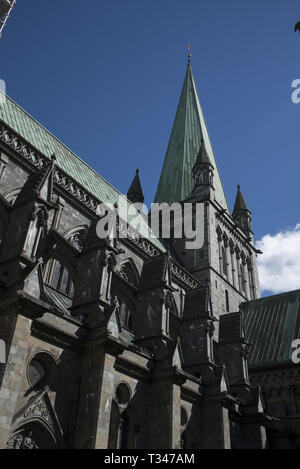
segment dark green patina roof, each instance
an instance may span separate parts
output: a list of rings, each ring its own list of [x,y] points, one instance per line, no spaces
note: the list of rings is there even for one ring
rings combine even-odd
[[[101,202],[113,204],[119,203],[119,197],[123,195],[104,179],[54,136],[18,105],[9,97],[5,95],[5,100],[0,99],[0,120],[2,121],[34,147],[41,153],[49,158],[55,153],[57,158],[56,162],[57,166],[63,170]],[[151,242],[164,253],[165,249],[158,239],[153,236],[151,238]],[[141,217],[142,234],[147,234],[146,222],[146,218]],[[131,217],[135,219],[135,215]]]
[[[127,345],[131,345],[134,341],[134,333],[130,330],[123,327],[120,333],[120,337]]]
[[[63,294],[47,285],[44,284],[44,286],[45,300],[49,303],[54,306],[65,314],[70,316],[70,310],[72,306],[72,299]]]
[[[285,364],[292,364],[291,357],[294,349],[291,348],[292,340],[300,338],[300,290],[290,292],[263,298],[242,304],[241,308],[244,314],[244,318],[245,334],[248,341],[252,344],[249,355],[249,362],[250,368],[270,367],[274,367]]]
[[[193,189],[194,185],[192,174],[192,170],[199,152],[202,138],[204,139],[205,145],[210,161],[214,168],[215,199],[223,208],[228,210],[227,202],[213,151],[207,129],[203,113],[200,104],[192,72],[190,64],[188,66],[183,87],[164,162],[155,199],[155,203],[167,202],[171,203],[184,200],[190,195]]]

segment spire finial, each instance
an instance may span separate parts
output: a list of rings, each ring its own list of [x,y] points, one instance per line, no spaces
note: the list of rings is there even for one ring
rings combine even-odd
[[[240,190],[240,184],[238,184],[237,187],[238,190]]]
[[[188,65],[190,64],[191,58],[192,57],[191,52],[191,48],[192,44],[189,42],[187,47],[188,55],[187,54],[188,60]]]

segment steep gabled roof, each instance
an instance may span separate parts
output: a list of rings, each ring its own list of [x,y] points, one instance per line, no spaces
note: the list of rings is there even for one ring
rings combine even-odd
[[[24,110],[9,97],[0,92],[1,99],[0,110],[0,120],[17,133],[42,154],[49,158],[54,154],[56,155],[56,165],[60,168],[83,187],[99,201],[105,204],[109,204],[113,205],[120,202],[120,196],[125,207],[128,199],[124,196],[94,170],[90,167]],[[141,216],[140,219],[140,230],[144,236],[147,232],[149,240],[163,253],[165,249],[161,242],[152,234],[150,235],[146,218]],[[126,220],[130,223],[132,221]]]
[[[293,364],[291,360],[291,356],[294,350],[291,346],[294,339],[300,339],[300,290],[297,290],[243,303],[241,307],[244,317],[244,323],[246,339],[251,345],[249,356],[249,362],[250,368],[275,367],[286,364]]]
[[[203,138],[205,143],[205,147],[211,163],[215,170],[214,178],[215,194],[215,199],[223,208],[228,210],[227,202],[211,144],[201,106],[199,100],[190,64],[189,63],[187,70],[169,142],[155,198],[155,202],[172,202],[185,200],[191,193],[194,185],[192,171],[194,165],[201,146],[201,139]]]

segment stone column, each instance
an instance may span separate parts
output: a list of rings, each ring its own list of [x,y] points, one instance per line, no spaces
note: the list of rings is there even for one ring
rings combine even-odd
[[[232,273],[230,267],[230,257],[229,244],[227,238],[224,238],[224,242],[225,258],[227,277],[228,282],[231,283],[232,283]]]
[[[198,441],[198,449],[231,449],[230,428],[228,410],[223,407],[222,400],[223,402],[222,395],[218,396],[214,396],[206,398],[200,410],[200,419]]]
[[[217,232],[218,241],[219,259],[219,271],[221,275],[223,272],[223,262],[222,245],[222,237],[221,233]]]
[[[243,291],[242,273],[241,266],[240,255],[238,251],[236,251],[236,263],[237,271],[238,285],[237,287],[241,294]]]
[[[82,382],[80,392],[80,398],[76,429],[76,435],[74,447],[77,449],[107,449],[109,436],[112,397],[114,396],[115,389],[114,374],[115,357],[103,350],[95,350],[87,351],[82,358]]]
[[[237,262],[235,254],[234,245],[232,244],[231,243],[230,248],[231,261],[232,279],[232,285],[236,288],[238,289],[238,279],[237,266]]]
[[[248,261],[247,264],[248,275],[249,281],[250,299],[252,300],[256,299],[256,291],[254,281],[253,269],[250,261]]]
[[[245,295],[247,299],[250,299],[249,280],[247,266],[246,259],[244,258],[242,258],[242,274],[243,290]]]
[[[181,435],[181,397],[180,386],[167,379],[156,379],[152,385],[151,394],[151,401],[149,404],[150,409],[149,428],[149,437],[148,448],[163,449],[180,449]]]
[[[62,212],[65,206],[65,200],[61,197],[59,196],[57,200],[55,209],[55,213],[52,224],[52,228],[58,231],[59,229]]]

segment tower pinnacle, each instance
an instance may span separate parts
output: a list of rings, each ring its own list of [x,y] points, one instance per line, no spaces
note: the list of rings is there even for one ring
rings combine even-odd
[[[214,194],[214,186],[213,182],[214,176],[214,169],[212,165],[206,150],[204,139],[202,137],[200,149],[195,163],[192,171],[194,180],[194,184],[193,195],[197,197],[198,200],[203,200],[212,199]]]
[[[139,169],[136,169],[136,173],[128,191],[127,196],[127,197],[131,202],[136,203],[143,203],[144,201],[144,197],[140,181],[139,174]]]
[[[249,241],[253,241],[253,235],[251,221],[251,213],[247,205],[243,196],[239,184],[237,187],[237,193],[233,212],[232,216],[234,220],[239,226],[246,235]]]

